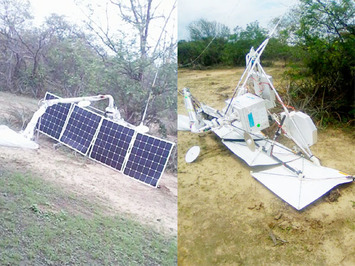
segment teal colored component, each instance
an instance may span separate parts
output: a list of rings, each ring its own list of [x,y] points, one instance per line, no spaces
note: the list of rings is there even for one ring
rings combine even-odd
[[[249,113],[248,116],[249,123],[250,127],[254,127],[255,125],[252,113]]]

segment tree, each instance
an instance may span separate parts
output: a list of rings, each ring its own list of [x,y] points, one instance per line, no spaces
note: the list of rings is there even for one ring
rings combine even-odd
[[[329,40],[338,40],[342,42],[345,41],[344,34],[349,35],[353,40],[355,33],[355,26],[354,22],[355,10],[355,3],[351,0],[335,0],[331,1],[319,0],[301,0],[300,10],[304,12],[300,20],[300,29],[298,34],[304,42],[308,41],[312,36],[322,38]]]
[[[163,13],[159,12],[159,4],[155,4],[154,0],[147,0],[143,1],[131,0],[120,1],[116,0],[110,0],[106,7],[106,25],[100,25],[94,17],[94,8],[90,5],[86,6],[89,11],[87,25],[90,30],[95,34],[108,49],[116,55],[129,60],[140,61],[140,66],[138,75],[131,76],[135,79],[138,78],[139,82],[144,80],[144,67],[154,63],[155,59],[164,58],[167,60],[172,60],[167,54],[173,57],[173,51],[176,47],[176,40],[174,40],[172,32],[166,31],[166,28],[171,19],[172,14],[176,8],[176,0],[170,1],[172,4],[168,13]],[[107,9],[111,9],[111,17],[115,10],[115,20],[120,19],[122,23],[119,26],[110,24],[110,13]],[[159,20],[158,26],[160,32],[151,33],[151,28],[154,22],[156,25]]]
[[[106,24],[101,24],[96,20],[91,6],[87,4],[87,26],[94,35],[86,38],[91,46],[94,47],[103,60],[106,67],[104,78],[106,82],[105,86],[110,94],[116,95],[123,113],[129,122],[136,124],[140,122],[142,109],[151,93],[154,101],[158,101],[162,104],[155,108],[148,108],[147,121],[153,122],[153,115],[157,116],[156,122],[161,120],[167,113],[166,108],[171,107],[164,99],[176,97],[176,71],[169,71],[169,75],[158,75],[156,85],[153,89],[152,84],[156,72],[163,73],[163,70],[176,68],[176,41],[173,32],[168,28],[176,7],[177,0],[171,0],[169,10],[164,12],[159,3],[152,0],[127,0],[123,1],[111,0],[105,6]],[[106,47],[102,50],[98,48],[97,39]],[[109,21],[120,21],[119,27]],[[167,78],[175,81],[162,80]],[[167,84],[174,87],[166,87]],[[109,51],[105,54],[104,50]],[[108,19],[113,17],[116,19]]]
[[[346,120],[351,114],[354,115],[355,61],[355,38],[354,25],[355,3],[350,0],[327,1],[323,0],[302,0],[299,9],[299,16],[300,16],[298,28],[295,33],[298,39],[297,43],[303,50],[301,58],[308,70],[302,74],[307,76],[313,86],[304,93],[296,87],[295,97],[302,100],[309,102],[318,118],[323,122],[325,118],[343,116]],[[300,77],[300,72],[292,73],[295,77]]]
[[[247,25],[245,29],[237,26],[234,30],[234,34],[229,36],[229,40],[227,44],[223,53],[224,62],[229,65],[245,65],[245,56],[249,51],[251,47],[258,47],[266,37],[266,30],[259,26],[259,23],[256,21]]]
[[[230,33],[230,31],[228,27],[222,24],[215,21],[210,22],[204,19],[200,19],[200,20],[192,22],[189,24],[188,28],[191,40],[194,41],[209,39],[216,38],[227,38]]]
[[[0,30],[1,48],[0,81],[4,88],[11,91],[22,90],[21,86],[17,82],[21,75],[23,68],[26,67],[24,48],[21,42],[21,34],[20,30],[26,26],[26,22],[31,19],[31,17],[28,11],[29,7],[29,2],[20,0],[16,1],[4,0],[0,0]]]
[[[60,20],[52,18],[52,27],[46,26],[38,28],[31,25],[31,17],[29,13],[30,6],[28,1],[14,1],[2,0],[1,4],[3,12],[0,13],[0,26],[1,24],[0,34],[3,39],[3,51],[4,59],[7,58],[3,63],[3,67],[0,72],[3,79],[0,79],[7,90],[24,93],[30,93],[36,97],[40,97],[44,92],[46,69],[44,62],[46,54],[50,48],[53,35],[59,30],[58,25],[54,26],[54,22],[58,22]]]
[[[193,22],[189,25],[189,29],[191,41],[187,42],[183,40],[179,42],[178,49],[178,60],[180,65],[193,65],[208,66],[217,65],[222,63],[222,52],[226,43],[227,43],[229,32],[229,28],[222,24],[215,22],[210,22],[201,18],[200,20]]]

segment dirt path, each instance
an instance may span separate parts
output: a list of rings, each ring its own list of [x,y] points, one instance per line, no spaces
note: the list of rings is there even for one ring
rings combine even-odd
[[[276,196],[251,176],[249,167],[230,152],[212,132],[199,135],[179,131],[178,162],[179,191],[178,206],[178,243],[179,265],[263,265],[267,264],[280,265],[298,264],[305,265],[355,265],[355,184],[342,185],[335,189],[332,195],[323,197],[301,211],[297,211]],[[216,108],[224,107],[223,100],[230,96],[242,70],[191,71],[179,71],[178,88],[188,87],[197,99]],[[355,175],[355,139],[340,130],[329,129],[318,133],[318,142],[311,150],[321,159],[323,165]],[[201,146],[201,155],[194,163],[188,164],[184,161],[185,152],[193,145]],[[183,99],[179,95],[178,105],[179,113],[184,115]]]
[[[159,189],[155,189],[140,183],[111,169],[87,159],[65,147],[61,147],[55,150],[53,147],[54,142],[45,136],[41,136],[39,140],[40,149],[36,150],[28,150],[4,147],[0,147],[0,165],[6,168],[31,173],[35,176],[56,184],[65,189],[90,200],[94,200],[106,206],[111,214],[123,213],[144,224],[152,225],[159,231],[166,234],[173,235],[177,235],[177,177],[171,174],[165,173],[161,180]],[[18,113],[15,107],[19,107],[18,111],[24,109],[24,113],[36,110],[36,101],[24,97],[20,97],[5,93],[0,92],[0,124],[13,121],[14,113]],[[13,103],[11,99],[16,99]]]

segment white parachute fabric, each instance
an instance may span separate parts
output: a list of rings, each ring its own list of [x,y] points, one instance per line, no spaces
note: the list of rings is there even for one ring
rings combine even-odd
[[[302,209],[322,196],[334,187],[340,184],[351,182],[353,181],[353,177],[345,174],[337,170],[330,168],[315,165],[304,158],[303,166],[303,170],[301,174],[298,174],[292,171],[283,165],[275,167],[270,169],[257,172],[251,172],[252,176],[285,201],[298,210]],[[288,164],[289,166],[294,167],[301,162],[300,161]]]
[[[4,125],[0,125],[0,146],[16,147],[21,148],[34,149],[38,149],[39,145],[33,141],[30,140],[24,137],[23,135],[12,130],[8,127]]]

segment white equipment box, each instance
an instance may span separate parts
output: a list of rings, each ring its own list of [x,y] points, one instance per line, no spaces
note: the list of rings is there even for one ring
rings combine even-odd
[[[297,112],[293,111],[291,113],[290,111],[290,116],[285,118],[284,125],[283,125],[286,129],[291,135],[301,146],[305,148],[311,146],[317,142],[317,129],[314,124],[310,117],[306,114],[298,111]],[[281,115],[281,117],[285,115],[284,111]],[[293,122],[291,120],[292,118]]]
[[[258,132],[268,127],[269,127],[269,123],[266,106],[265,105],[265,100],[255,95],[247,93],[238,97],[233,100],[233,107],[234,111],[237,111],[244,130],[248,132]]]

